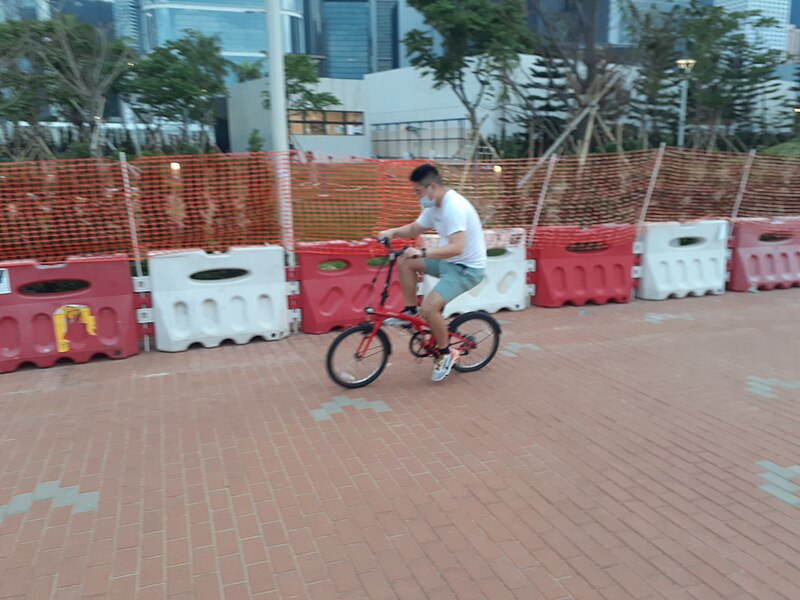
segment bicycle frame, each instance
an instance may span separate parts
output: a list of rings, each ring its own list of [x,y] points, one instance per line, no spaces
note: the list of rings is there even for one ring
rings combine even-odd
[[[389,264],[379,304],[377,308],[369,306],[364,309],[368,321],[374,325],[371,334],[360,343],[356,353],[357,357],[362,358],[369,348],[375,336],[385,320],[392,318],[408,321],[415,332],[423,332],[430,329],[429,323],[419,316],[411,316],[401,312],[385,309],[385,305],[388,299],[392,273],[396,262],[407,248],[397,251],[391,250],[390,241],[381,241],[388,251]],[[476,346],[474,342],[460,335],[456,332],[450,331],[450,336],[468,349]],[[373,286],[377,279],[380,269],[373,280]],[[432,341],[431,346],[436,344]]]

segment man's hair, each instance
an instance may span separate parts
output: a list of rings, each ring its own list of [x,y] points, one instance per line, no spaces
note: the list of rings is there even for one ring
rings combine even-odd
[[[443,181],[438,170],[434,165],[426,163],[415,168],[410,175],[410,181],[426,186],[432,183],[436,183],[443,186]]]

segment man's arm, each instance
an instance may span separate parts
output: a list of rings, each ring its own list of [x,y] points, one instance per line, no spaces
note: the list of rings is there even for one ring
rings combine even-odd
[[[395,239],[393,238],[406,239],[415,238],[425,230],[415,221],[404,226],[382,231],[378,234],[378,238],[384,238]]]
[[[444,246],[426,249],[426,258],[445,259],[457,256],[463,252],[465,244],[465,231],[458,231],[449,236],[448,243]]]

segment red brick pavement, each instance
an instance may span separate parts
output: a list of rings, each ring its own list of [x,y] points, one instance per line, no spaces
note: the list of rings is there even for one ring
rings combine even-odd
[[[22,599],[122,598],[127,599],[449,599],[469,600],[800,599],[800,509],[762,491],[757,460],[786,467],[800,463],[800,389],[778,386],[772,398],[748,391],[747,376],[790,382],[800,380],[798,290],[663,302],[504,313],[503,347],[512,349],[478,374],[455,374],[439,385],[429,382],[429,363],[419,365],[403,350],[403,333],[393,333],[397,350],[385,374],[370,387],[347,394],[327,380],[322,360],[332,336],[296,336],[283,341],[172,354],[152,353],[122,361],[24,371],[0,377],[0,506],[48,481],[99,493],[98,509],[78,514],[45,500],[33,503],[27,512],[5,516],[0,524],[0,597]],[[310,412],[340,394],[388,404],[389,413],[348,407],[328,421],[315,422]]]

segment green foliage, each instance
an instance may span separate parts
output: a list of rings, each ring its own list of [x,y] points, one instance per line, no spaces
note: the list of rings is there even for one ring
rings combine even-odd
[[[44,67],[34,49],[34,43],[41,39],[41,29],[38,23],[27,21],[10,21],[0,24],[0,71],[3,75],[0,79],[0,117],[13,122],[21,120],[37,121],[47,107],[47,90],[51,84],[51,79],[44,73]]]
[[[263,151],[263,146],[266,140],[266,139],[262,137],[257,129],[253,129],[248,139],[248,152],[259,152]]]
[[[137,63],[130,78],[125,82],[124,92],[134,106],[144,114],[187,123],[193,120],[208,126],[214,123],[214,100],[227,94],[224,80],[229,64],[222,56],[220,42],[216,37],[210,37],[189,29],[183,38],[169,42],[164,46],[157,48]]]
[[[773,24],[773,20],[761,18],[756,12],[729,12],[718,6],[708,6],[693,0],[691,4],[676,10],[679,22],[678,34],[688,57],[697,57],[697,63],[690,75],[688,124],[703,125],[708,134],[702,134],[703,128],[695,128],[694,145],[703,145],[714,148],[719,138],[726,140],[731,149],[739,149],[729,133],[733,131],[766,131],[769,125],[757,110],[757,100],[771,96],[778,90],[772,79],[774,71],[783,62],[783,53],[773,50],[766,50],[748,41],[742,31],[747,22],[757,28]]]
[[[316,92],[315,87],[319,82],[319,76],[316,62],[310,56],[303,54],[284,54],[285,83],[287,107],[292,110],[307,111],[321,111],[341,104],[338,98],[332,94],[325,92]],[[269,91],[264,91],[262,95],[264,108],[269,109],[271,104]]]
[[[634,40],[638,62],[638,73],[633,85],[635,93],[631,103],[635,115],[640,124],[640,135],[647,145],[655,146],[664,141],[667,133],[676,126],[678,115],[679,92],[676,83],[679,73],[675,61],[680,57],[675,42],[675,35],[677,27],[676,11],[665,14],[656,14],[649,12],[640,15],[634,12],[636,24],[630,26],[629,31]]]
[[[81,142],[89,143],[91,156],[100,155],[99,136],[107,99],[123,75],[132,65],[134,51],[122,41],[108,40],[104,33],[90,25],[78,22],[72,16],[58,16],[48,21],[10,21],[0,25],[0,117],[15,123],[24,120],[31,124],[32,141],[44,145],[44,139],[36,124],[50,116],[69,121],[75,126]],[[19,146],[25,146],[24,134],[14,131],[15,141]]]
[[[236,76],[239,83],[240,83],[261,78],[263,76],[262,71],[262,65],[259,63],[253,63],[246,61],[239,64],[232,63],[232,68]]]
[[[493,2],[482,0],[409,0],[408,4],[424,15],[425,23],[435,30],[435,34],[420,30],[411,30],[403,41],[412,65],[433,79],[435,89],[449,87],[465,107],[473,129],[478,127],[477,109],[485,98],[492,97],[492,85],[498,78],[499,73],[509,73],[518,63],[520,53],[532,49],[532,36],[526,24],[524,3],[520,0],[497,0]],[[467,86],[468,75],[474,76],[479,82],[479,92],[471,94]]]
[[[795,138],[790,140],[776,145],[759,149],[759,154],[786,157],[791,157],[800,158],[800,137]]]
[[[91,154],[90,144],[83,142],[75,142],[66,147],[63,152],[59,153],[58,158],[71,159],[90,158]]]
[[[517,124],[521,125],[526,132],[528,153],[541,153],[554,142],[566,125],[566,116],[576,111],[576,100],[574,92],[568,83],[570,68],[567,60],[550,55],[544,55],[527,72],[523,80],[514,86],[516,101],[513,105],[511,112]]]

